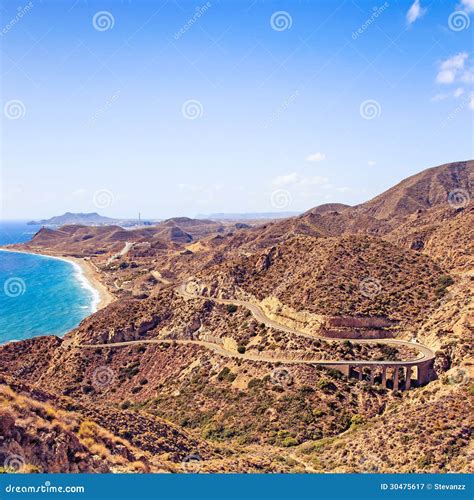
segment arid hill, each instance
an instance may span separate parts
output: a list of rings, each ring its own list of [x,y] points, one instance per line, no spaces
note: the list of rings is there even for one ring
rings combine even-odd
[[[97,424],[72,411],[59,410],[51,405],[46,395],[35,392],[33,398],[25,387],[14,391],[11,387],[14,383],[7,384],[8,380],[4,379],[0,381],[0,417],[1,443],[0,456],[1,470],[8,472],[97,472],[128,471],[143,472],[150,471],[150,464],[141,452],[132,446],[128,442],[113,435]],[[163,465],[162,471],[169,469]]]
[[[28,224],[33,225],[58,226],[71,225],[86,225],[90,226],[109,225],[120,225],[121,220],[102,216],[95,212],[91,213],[75,213],[67,212],[62,215],[36,221],[29,222]]]
[[[425,210],[442,205],[447,205],[450,194],[457,190],[461,190],[470,193],[474,183],[474,160],[446,164],[425,170],[404,180],[375,198],[354,208],[354,209],[376,218],[393,221],[414,213],[420,210]]]
[[[0,441],[0,451],[22,459],[27,470],[62,472],[78,471],[171,472],[264,472],[472,472],[470,455],[473,348],[473,207],[470,201],[474,161],[445,164],[410,177],[372,200],[355,207],[338,204],[321,205],[295,217],[254,225],[176,217],[152,227],[130,230],[117,226],[92,227],[74,226],[40,230],[29,243],[12,248],[53,254],[85,257],[117,300],[86,319],[63,338],[40,337],[0,346]],[[432,378],[424,388],[414,379],[410,390],[403,392],[383,387],[380,373],[371,384],[360,370],[361,380],[346,376],[332,367],[314,366],[320,360],[388,362],[419,361],[419,343],[429,347]],[[392,338],[418,341],[394,344]]]
[[[349,234],[363,234],[374,235],[390,238],[390,234],[402,225],[411,233],[422,219],[425,226],[431,219],[435,226],[442,212],[444,221],[455,218],[469,207],[472,196],[472,188],[474,180],[474,161],[470,160],[442,165],[428,169],[405,180],[371,200],[353,207],[339,204],[329,204],[316,207],[299,216],[267,224],[262,227],[240,236],[239,244],[251,249],[271,246],[295,235],[324,236],[328,237]]]
[[[455,374],[444,377],[444,382],[437,382],[408,396],[402,401],[391,402],[382,416],[371,420],[362,419],[345,434],[337,438],[308,442],[298,448],[297,455],[303,460],[310,463],[316,472],[408,473],[441,473],[462,471],[473,474],[474,468],[472,461],[472,435],[473,391]]]
[[[30,242],[20,246],[11,244],[11,248],[27,249],[38,251],[42,249],[55,250],[59,253],[71,255],[86,256],[100,255],[111,252],[117,252],[123,249],[125,242],[155,246],[167,250],[177,250],[183,245],[210,235],[223,233],[227,230],[235,230],[235,224],[230,222],[222,223],[214,221],[190,219],[185,217],[167,220],[154,226],[136,229],[124,229],[117,225],[101,226],[66,225],[57,229],[45,228],[40,229]]]

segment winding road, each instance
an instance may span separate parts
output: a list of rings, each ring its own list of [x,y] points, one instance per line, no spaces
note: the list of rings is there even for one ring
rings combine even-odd
[[[430,348],[422,344],[408,341],[382,338],[384,339],[349,339],[352,344],[380,344],[398,347],[404,346],[418,351],[419,355],[416,359],[398,360],[353,360],[329,359],[325,360],[317,359],[312,360],[304,359],[289,359],[270,356],[260,353],[240,353],[225,348],[221,345],[201,340],[181,339],[177,340],[163,339],[136,340],[101,344],[80,344],[73,347],[86,348],[109,348],[122,347],[140,344],[163,344],[173,342],[200,346],[213,351],[221,355],[238,359],[274,363],[279,362],[285,364],[304,364],[335,367],[351,367],[355,366],[364,367],[416,367],[425,366],[434,360],[435,354]],[[224,299],[212,297],[204,297],[191,291],[185,282],[175,289],[185,300],[195,300],[199,298],[205,298],[221,304],[231,304],[247,308],[258,322],[263,323],[267,326],[290,334],[311,339],[318,339],[330,343],[340,343],[348,340],[344,338],[327,338],[303,332],[281,324],[269,318],[259,305],[236,299]]]
[[[435,359],[435,353],[428,347],[422,344],[409,341],[390,339],[350,339],[350,343],[367,344],[380,344],[396,346],[403,346],[418,350],[419,356],[414,360],[388,361],[377,361],[363,360],[359,361],[337,360],[301,360],[296,362],[303,363],[325,365],[346,365],[349,363],[352,365],[381,365],[386,364],[392,366],[399,364],[401,366],[416,365],[423,361],[423,362]],[[258,322],[263,323],[267,326],[290,334],[312,339],[318,339],[330,343],[338,343],[347,341],[349,339],[343,338],[328,338],[300,331],[290,327],[281,324],[269,318],[259,305],[236,299],[225,299],[210,297],[205,297],[189,292],[185,283],[178,286],[176,290],[184,298],[190,300],[198,298],[205,298],[221,304],[241,306],[247,308]],[[263,361],[263,356],[258,358]]]

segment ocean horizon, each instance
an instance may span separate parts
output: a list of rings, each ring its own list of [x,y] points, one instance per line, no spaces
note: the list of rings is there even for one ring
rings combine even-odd
[[[0,250],[0,344],[43,335],[54,335],[61,336],[77,326],[83,319],[97,310],[99,295],[84,275],[81,268],[78,264],[59,257],[7,251]],[[0,221],[0,245],[25,242],[31,239],[41,226],[29,225],[24,221]]]

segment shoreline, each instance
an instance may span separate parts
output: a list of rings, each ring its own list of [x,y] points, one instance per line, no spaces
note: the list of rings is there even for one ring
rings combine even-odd
[[[52,255],[31,251],[7,248],[1,247],[0,252],[21,253],[35,255],[46,258],[61,260],[68,263],[74,268],[75,274],[75,278],[79,281],[81,286],[89,290],[92,294],[91,310],[90,315],[105,307],[117,299],[111,293],[100,278],[100,274],[91,263],[83,258],[60,255]]]
[[[81,277],[78,278],[82,285],[83,286],[90,289],[94,297],[92,305],[92,309],[91,313],[95,313],[99,310],[104,308],[116,299],[109,291],[107,287],[100,279],[100,274],[93,266],[90,262],[82,258],[60,256],[62,257],[56,257],[70,263],[77,269]]]

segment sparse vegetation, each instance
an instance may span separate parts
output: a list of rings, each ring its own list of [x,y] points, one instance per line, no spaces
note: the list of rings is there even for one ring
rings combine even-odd
[[[470,312],[473,278],[468,276],[472,210],[456,212],[446,206],[446,190],[438,186],[452,175],[430,175],[429,183],[410,184],[410,196],[389,193],[355,209],[343,207],[316,209],[295,219],[265,223],[249,230],[203,221],[168,222],[156,228],[136,229],[137,242],[128,254],[107,263],[123,244],[108,228],[77,228],[74,233],[35,237],[36,249],[89,256],[118,300],[82,322],[65,340],[49,336],[0,346],[0,425],[3,447],[27,443],[28,467],[35,468],[35,458],[47,471],[59,469],[50,451],[60,442],[56,455],[72,470],[109,472],[181,471],[182,458],[198,450],[204,471],[263,472],[299,472],[310,469],[320,472],[452,472],[472,470],[469,457],[473,387],[456,370],[467,372],[473,367],[465,364],[471,349]],[[348,378],[338,371],[299,362],[323,359],[392,361],[416,358],[417,348],[384,344],[383,336],[408,339],[415,335],[420,343],[435,347],[437,380],[422,389],[413,381],[411,391],[403,392],[368,384],[369,371],[365,368],[363,381]],[[269,318],[287,328],[264,323],[247,308],[229,302],[261,303]],[[192,276],[201,287],[200,297],[189,298],[177,287]],[[110,381],[101,387],[92,374],[106,367]],[[377,339],[361,345],[357,336]],[[291,328],[311,334],[305,337],[291,333]],[[368,277],[372,286],[366,291],[362,282]],[[431,205],[422,208],[429,192]],[[102,346],[116,341],[121,347]],[[332,342],[330,336],[346,340]],[[224,304],[215,297],[227,297]]]

